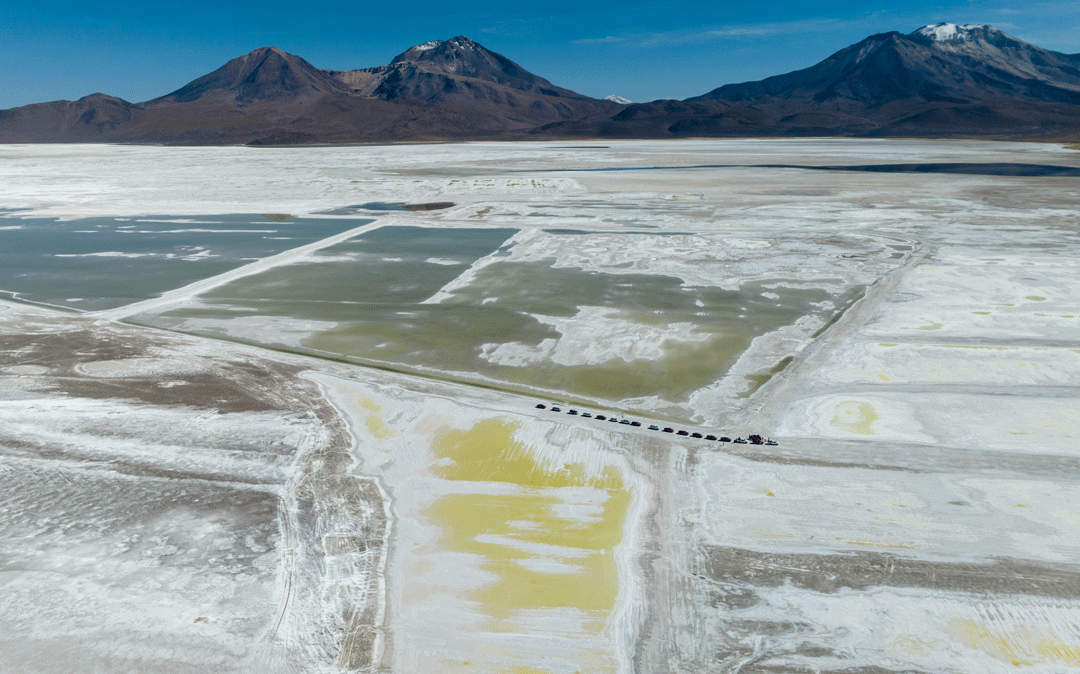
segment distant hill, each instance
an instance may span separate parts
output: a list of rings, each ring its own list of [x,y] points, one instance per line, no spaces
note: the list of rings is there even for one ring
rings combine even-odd
[[[65,100],[31,105],[0,111],[0,142],[11,143],[80,142],[98,142],[116,133],[123,127],[129,126],[139,113],[137,106],[118,98],[95,92],[74,102]]]
[[[990,26],[941,23],[906,34],[892,32],[873,35],[808,68],[754,82],[724,85],[692,99],[635,104],[613,95],[602,101],[559,87],[464,36],[415,45],[382,66],[353,70],[321,70],[295,55],[270,47],[256,49],[162,97],[136,104],[103,94],[0,111],[0,142],[114,142],[180,144],[300,144],[531,138],[630,138],[800,136],[1016,137],[1070,140],[1080,139],[1080,56],[1039,49]]]
[[[987,25],[939,24],[925,27],[906,35],[896,32],[873,35],[809,68],[753,82],[726,85],[685,101],[659,101],[631,106],[611,117],[552,124],[537,133],[618,137],[793,135],[834,135],[997,136],[1064,137],[1080,128],[1080,56],[1043,50]]]

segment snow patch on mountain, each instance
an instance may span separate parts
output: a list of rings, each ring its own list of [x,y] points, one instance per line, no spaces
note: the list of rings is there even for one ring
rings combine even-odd
[[[453,38],[448,43],[450,47],[455,47],[461,49],[473,49],[474,42],[468,38],[462,36]]]
[[[635,102],[620,96],[612,94],[605,97],[605,100],[611,101],[619,104],[626,105],[630,105]]]
[[[972,24],[960,25],[949,23],[938,23],[918,29],[915,33],[933,40],[941,42],[960,41],[971,39],[971,32],[978,30],[993,29],[989,26],[984,24]]]

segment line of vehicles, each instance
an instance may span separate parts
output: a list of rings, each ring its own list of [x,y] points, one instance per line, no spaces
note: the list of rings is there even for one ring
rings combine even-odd
[[[769,438],[764,438],[759,434],[750,434],[747,438],[737,437],[733,439],[727,436],[718,436],[711,434],[705,434],[667,427],[661,428],[658,424],[648,425],[648,430],[656,431],[710,441],[727,442],[738,444],[747,444],[775,446],[779,443]],[[594,414],[586,411],[580,412],[574,409],[568,409],[565,414],[587,418],[636,427],[642,427],[642,422],[625,418],[621,419],[614,416],[607,416],[603,414]],[[558,413],[562,413],[562,407],[555,405],[548,406],[542,403],[535,404],[536,409],[547,410]]]

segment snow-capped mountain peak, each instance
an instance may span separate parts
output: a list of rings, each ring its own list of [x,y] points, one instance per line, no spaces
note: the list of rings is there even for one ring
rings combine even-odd
[[[937,42],[964,41],[974,38],[973,33],[984,33],[997,30],[986,24],[971,24],[959,25],[951,23],[938,23],[920,28],[914,33]]]
[[[616,95],[612,94],[605,97],[605,100],[611,101],[623,105],[630,105],[634,103],[634,102],[621,96]]]

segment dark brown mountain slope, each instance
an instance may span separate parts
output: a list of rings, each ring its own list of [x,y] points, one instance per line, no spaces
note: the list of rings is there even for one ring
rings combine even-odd
[[[356,71],[320,71],[302,58],[271,47],[257,49],[167,95],[137,105],[97,94],[75,102],[59,101],[0,111],[0,142],[116,142],[173,144],[312,143],[374,142],[488,138],[523,131],[540,124],[616,112],[622,105],[589,98],[556,86],[465,37],[422,44],[398,56],[391,65]]]
[[[664,101],[631,106],[610,118],[549,125],[542,130],[544,134],[643,136],[836,135],[1003,136],[1054,137],[1080,128],[1080,57],[1043,50],[988,26],[939,24],[904,35],[896,32],[874,35],[809,68],[755,82],[727,85],[681,103]]]
[[[899,100],[918,99],[928,102],[961,103],[993,99],[1080,103],[1080,71],[1074,57],[1040,49],[1009,36],[989,26],[951,26],[946,24],[926,27],[907,36],[896,32],[876,35],[843,50],[810,68],[756,82],[727,85],[690,100],[718,100],[752,102],[787,100],[820,103],[834,109],[847,105],[853,109],[879,107]]]
[[[564,121],[594,115],[612,114],[623,107],[610,101],[593,99],[559,87],[531,73],[512,61],[463,36],[444,41],[434,41],[415,46],[395,57],[389,65],[354,71],[324,71],[349,89],[353,95],[374,98],[390,102],[419,102],[454,105],[482,110],[497,107],[510,124],[500,125],[503,130],[555,121]]]
[[[686,101],[662,101],[628,106],[589,98],[556,86],[465,37],[416,45],[381,67],[343,71],[319,70],[301,58],[271,47],[255,50],[163,97],[135,105],[97,93],[75,102],[59,101],[0,111],[0,142],[120,142],[190,144],[375,142],[526,137],[607,137],[886,136],[958,137],[969,136],[1068,139],[1080,136],[1080,56],[1042,50],[988,26],[939,24],[907,34],[883,33],[846,48],[810,68],[754,82],[727,85]]]
[[[274,47],[263,47],[230,61],[216,71],[197,79],[170,94],[144,103],[143,107],[152,108],[207,99],[248,104],[256,101],[279,100],[314,100],[327,95],[347,95],[350,91],[339,82],[298,56],[286,53]]]
[[[56,101],[0,111],[0,142],[15,143],[65,142],[97,142],[137,119],[140,112],[138,107],[121,99],[97,93],[74,101]]]

